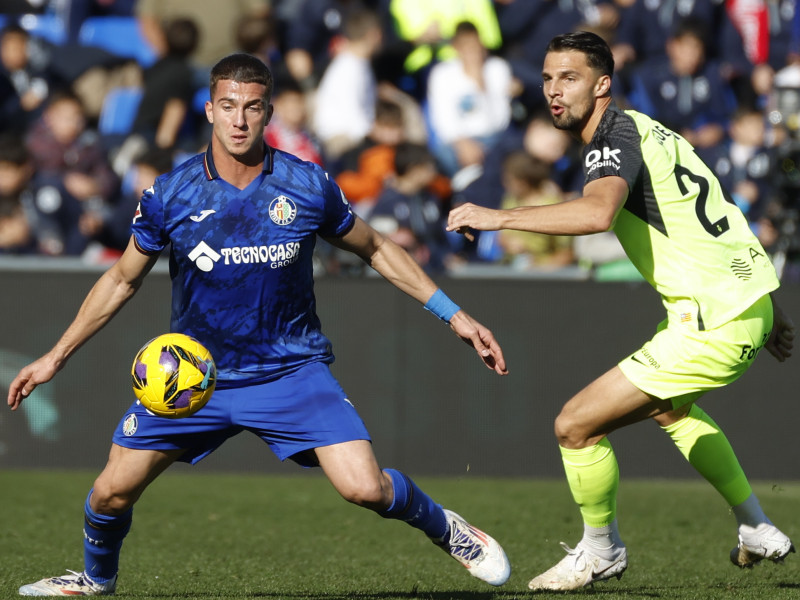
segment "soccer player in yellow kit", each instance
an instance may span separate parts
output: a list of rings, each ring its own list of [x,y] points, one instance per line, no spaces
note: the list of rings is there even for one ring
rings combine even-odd
[[[735,565],[746,568],[764,559],[778,562],[794,550],[791,540],[768,520],[722,430],[695,402],[706,392],[733,382],[747,369],[763,346],[781,362],[791,355],[795,328],[770,295],[780,285],[773,266],[739,209],[728,200],[716,177],[684,139],[642,113],[619,109],[609,94],[614,64],[608,45],[594,33],[578,32],[556,36],[549,44],[543,67],[543,89],[555,126],[578,137],[583,144],[585,183],[582,198],[556,205],[496,210],[465,204],[450,212],[447,228],[452,231],[515,229],[556,235],[578,235],[614,230],[632,262],[661,296],[667,315],[652,339],[570,399],[556,419],[555,428],[570,489],[584,520],[584,536],[573,550],[564,544],[567,556],[528,584],[534,590],[574,590],[614,576],[619,578],[627,567],[627,552],[616,523],[616,496],[619,478],[618,465],[607,435],[617,428],[653,417],[694,467],[715,487],[732,509],[738,523],[738,543],[730,555]]]

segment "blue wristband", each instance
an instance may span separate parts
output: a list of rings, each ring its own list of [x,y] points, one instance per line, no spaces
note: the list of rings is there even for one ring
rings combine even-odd
[[[449,323],[452,318],[460,309],[441,289],[437,289],[435,293],[431,297],[424,306],[424,308],[446,323]]]

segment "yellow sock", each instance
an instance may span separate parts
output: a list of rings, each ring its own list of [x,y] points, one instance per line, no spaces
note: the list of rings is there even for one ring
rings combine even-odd
[[[718,426],[696,403],[684,419],[663,428],[668,434],[689,463],[723,496],[730,506],[736,506],[744,502],[752,493],[751,487],[727,438]]]
[[[584,523],[592,527],[598,528],[607,526],[613,522],[616,516],[616,497],[619,481],[618,465],[610,443],[605,437],[598,444],[580,449],[568,449],[560,447],[563,462],[568,483],[574,499],[580,508]]]

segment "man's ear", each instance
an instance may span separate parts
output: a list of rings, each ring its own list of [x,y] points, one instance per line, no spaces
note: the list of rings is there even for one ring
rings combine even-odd
[[[601,97],[609,94],[611,87],[611,77],[607,75],[602,75],[598,80],[596,86],[596,96]]]

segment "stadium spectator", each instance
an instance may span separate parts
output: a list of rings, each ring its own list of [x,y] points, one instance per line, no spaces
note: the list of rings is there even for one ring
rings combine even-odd
[[[210,351],[217,367],[216,389],[196,418],[174,420],[155,417],[137,401],[132,404],[116,430],[108,462],[86,498],[83,526],[84,571],[21,586],[20,595],[102,595],[116,592],[121,544],[131,528],[134,505],[151,482],[175,461],[198,463],[227,439],[247,430],[261,437],[281,459],[289,458],[306,467],[320,467],[343,498],[387,518],[403,520],[421,531],[477,577],[495,586],[506,582],[511,572],[505,553],[495,541],[431,499],[405,473],[379,468],[369,435],[356,410],[328,369],[333,359],[330,342],[321,332],[313,291],[313,249],[317,235],[360,256],[396,286],[448,324],[460,339],[473,347],[487,367],[499,374],[507,373],[502,352],[492,333],[454,304],[403,250],[353,215],[337,186],[320,167],[265,148],[262,131],[270,117],[271,73],[261,61],[247,54],[236,54],[224,58],[212,69],[211,98],[205,109],[214,128],[208,151],[183,163],[144,193],[132,227],[132,239],[120,259],[106,271],[88,294],[76,317],[50,352],[21,369],[9,386],[8,405],[15,411],[37,386],[51,380],[75,352],[115,316],[133,295],[167,244],[170,251],[174,291],[171,330],[198,338]],[[215,249],[237,251],[234,259],[222,258]]]
[[[274,71],[276,79],[287,79],[292,76],[285,65],[281,52],[280,41],[273,16],[271,14],[259,17],[243,16],[237,26],[236,35],[237,50],[257,57]]]
[[[237,27],[243,17],[260,18],[269,15],[271,4],[269,0],[233,0],[222,2],[215,0],[136,0],[135,13],[139,21],[143,35],[159,56],[166,55],[168,47],[165,34],[167,23],[177,18],[192,19],[198,27],[199,33],[197,47],[191,56],[192,62],[195,69],[195,83],[198,88],[207,81],[209,69],[220,58],[237,50]]]
[[[583,536],[574,549],[564,546],[568,556],[529,582],[530,590],[577,590],[598,581],[622,576],[628,565],[627,550],[617,527],[618,464],[608,436],[617,429],[653,417],[694,468],[721,494],[736,520],[738,539],[729,559],[742,569],[766,559],[780,563],[794,548],[790,539],[767,518],[722,430],[696,403],[705,393],[733,382],[748,369],[762,346],[782,362],[792,355],[794,324],[776,304],[772,294],[780,285],[772,264],[737,207],[728,202],[715,174],[698,158],[687,141],[642,113],[620,110],[610,94],[614,63],[610,47],[597,35],[585,32],[558,35],[550,41],[543,68],[544,90],[555,126],[570,132],[584,143],[584,196],[561,204],[495,211],[467,204],[456,208],[449,215],[448,228],[454,231],[511,229],[556,235],[579,235],[614,230],[634,264],[660,294],[667,314],[653,338],[571,398],[559,413],[554,426],[570,490],[583,518]]]
[[[424,123],[414,124],[422,119],[421,113],[412,98],[401,93],[383,93],[392,99],[379,98],[376,104],[376,116],[370,133],[358,146],[342,155],[338,163],[339,171],[336,175],[337,182],[358,214],[363,217],[368,213],[384,186],[385,181],[394,175],[395,148],[402,142],[426,144]],[[442,198],[449,197],[451,192],[449,178],[439,173],[432,184],[432,190]]]
[[[19,25],[13,23],[0,30],[0,74],[10,82],[18,99],[18,104],[21,112],[16,113],[20,120],[16,123],[8,123],[18,129],[23,129],[28,126],[41,114],[40,110],[53,88],[64,87],[65,83],[50,69],[48,53],[31,40],[30,34]]]
[[[364,209],[369,210],[374,203],[383,188],[385,180],[394,173],[394,158],[396,146],[406,140],[402,109],[395,103],[380,99],[376,102],[375,119],[369,133],[359,145],[343,154],[339,163],[341,171],[336,175],[336,181],[361,217],[365,217]]]
[[[615,34],[615,43],[613,47],[616,69],[622,69],[629,63],[643,63],[653,59],[663,58],[668,39],[681,22],[688,19],[702,22],[714,44],[708,49],[714,53],[709,57],[716,59],[730,71],[731,75],[736,72],[749,72],[751,64],[746,55],[740,34],[730,17],[725,2],[705,2],[692,0],[685,2],[653,2],[649,0],[636,0],[627,7],[621,7],[619,24]]]
[[[0,137],[0,255],[11,254],[26,254],[35,252],[36,247],[34,231],[32,205],[34,192],[31,186],[33,170],[29,156],[21,138],[13,134],[5,133]]]
[[[86,247],[90,240],[80,231],[79,222],[82,214],[89,212],[103,212],[109,210],[117,193],[119,182],[108,162],[105,150],[96,131],[87,127],[86,117],[79,99],[67,90],[51,96],[41,118],[33,126],[29,132],[26,141],[35,171],[34,183],[37,188],[35,207],[38,213],[39,245],[46,253],[54,255],[79,255]]]
[[[500,209],[507,210],[529,206],[544,206],[564,202],[563,193],[550,178],[550,165],[544,161],[535,159],[523,149],[508,155],[503,164],[503,179],[504,197]],[[555,269],[569,265],[575,261],[572,246],[572,236],[555,236],[523,231],[503,230],[498,233],[497,242],[502,253],[501,262],[520,270],[533,269]]]
[[[776,166],[775,148],[769,145],[766,138],[766,120],[763,112],[755,108],[746,106],[738,108],[730,122],[726,138],[723,142],[698,153],[717,175],[724,189],[730,192],[737,205],[752,223],[758,220],[769,199],[771,186]]]
[[[445,217],[447,205],[431,189],[438,176],[436,161],[425,145],[404,142],[397,145],[394,152],[394,175],[388,178],[373,208],[368,214],[369,223],[384,235],[406,250],[420,266],[433,273],[443,272],[456,260],[445,231]]]
[[[370,60],[379,49],[382,41],[382,27],[375,13],[364,10],[349,13],[343,26],[344,40],[339,51],[327,67],[314,95],[311,123],[313,131],[322,143],[325,161],[338,159],[343,153],[359,144],[368,134],[372,127],[377,96],[377,84]]]
[[[733,0],[726,3],[730,17],[742,37],[744,50],[749,60],[754,66],[751,77],[751,83],[755,97],[753,102],[763,106],[771,92],[772,82],[776,73],[789,64],[792,54],[793,27],[797,12],[794,0],[762,0],[758,2],[744,2],[740,0]]]
[[[580,190],[581,178],[581,162],[577,154],[575,144],[568,134],[553,127],[550,117],[542,111],[536,111],[523,123],[512,122],[499,138],[494,150],[486,157],[481,175],[473,182],[463,189],[457,190],[454,204],[468,202],[491,208],[500,208],[503,191],[502,178],[503,162],[511,153],[523,149],[536,160],[544,162],[549,166],[549,178],[569,197]]]
[[[371,6],[359,0],[300,0],[286,27],[284,39],[286,66],[292,76],[306,92],[312,91],[319,85],[321,77],[332,59],[338,54],[342,42],[346,36],[344,29],[349,15],[371,10]]]
[[[736,106],[736,95],[723,75],[720,63],[707,57],[706,48],[707,30],[702,22],[695,20],[686,20],[681,22],[670,36],[666,45],[666,58],[637,64],[631,75],[631,90],[628,96],[629,103],[634,109],[650,114],[668,127],[679,133],[698,149],[709,148],[721,142]]]
[[[425,84],[428,70],[434,63],[456,57],[456,53],[450,44],[459,23],[466,21],[473,23],[477,29],[482,44],[491,51],[499,51],[502,45],[502,38],[493,2],[489,0],[438,0],[434,2],[427,0],[389,0],[389,11],[396,36],[410,45],[408,53],[404,60],[405,71],[411,75],[418,74],[413,89],[405,89],[420,100],[424,99],[426,93]]]
[[[498,136],[509,124],[511,115],[512,77],[508,63],[500,57],[487,55],[487,50],[482,43],[475,25],[465,21],[457,25],[452,41],[457,57],[438,63],[431,69],[428,84],[427,102],[432,135],[429,143],[444,173],[451,177],[464,168],[481,167],[487,153],[496,142]]]
[[[181,130],[186,127],[195,90],[193,72],[189,58],[197,45],[199,31],[193,19],[179,18],[168,22],[165,26],[166,54],[143,72],[143,93],[133,125],[133,132],[143,137],[148,144],[163,148],[173,148],[180,142]],[[190,144],[194,150],[194,139]]]
[[[172,170],[174,161],[173,154],[170,150],[157,147],[148,147],[134,158],[123,183],[121,195],[111,210],[104,213],[89,213],[82,216],[80,226],[83,232],[105,248],[100,258],[105,260],[118,258],[130,241],[132,222],[143,193],[152,186],[157,177]]]
[[[275,90],[273,98],[274,114],[265,131],[265,141],[269,146],[283,150],[304,160],[323,165],[323,160],[320,146],[312,134],[308,124],[308,112],[305,94],[300,85],[292,78],[287,76],[282,79],[276,79]]]

